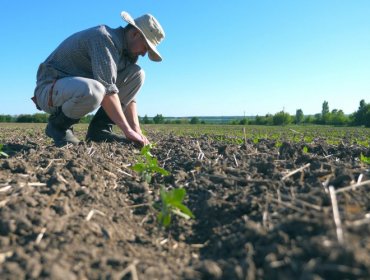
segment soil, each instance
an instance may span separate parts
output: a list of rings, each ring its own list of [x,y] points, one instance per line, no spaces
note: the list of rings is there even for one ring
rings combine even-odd
[[[140,148],[132,144],[83,143],[79,146],[56,148],[41,130],[30,133],[2,129],[3,150],[10,157],[0,159],[0,274],[3,279],[245,279],[370,279],[370,203],[369,184],[337,193],[341,227],[335,224],[329,189],[339,190],[357,182],[364,182],[370,179],[369,165],[359,161],[360,154],[370,156],[369,148],[350,144],[330,145],[319,139],[312,143],[283,143],[278,146],[275,140],[263,139],[256,144],[249,140],[243,145],[221,143],[208,136],[194,138],[148,132],[150,140],[157,143],[152,152],[162,167],[171,172],[169,176],[154,175],[149,185],[129,167],[140,159]],[[162,185],[167,189],[182,187],[187,191],[185,202],[197,218],[188,220],[174,215],[169,228],[160,227],[157,221],[158,210],[152,205],[159,200],[159,191]],[[294,175],[290,173],[300,168]]]

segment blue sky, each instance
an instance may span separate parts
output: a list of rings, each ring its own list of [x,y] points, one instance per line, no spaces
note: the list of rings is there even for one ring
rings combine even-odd
[[[306,114],[320,113],[323,101],[328,101],[330,109],[341,109],[347,114],[357,110],[361,98],[370,103],[370,0],[234,0],[230,1],[212,0],[136,0],[122,1],[75,0],[53,1],[5,0],[1,2],[0,19],[1,28],[0,61],[0,92],[2,99],[0,103],[0,114],[38,113],[29,99],[33,94],[38,65],[57,47],[60,42],[73,33],[100,24],[106,24],[112,27],[125,25],[119,16],[122,10],[128,11],[134,18],[149,12],[158,18],[166,33],[166,38],[158,48],[164,59],[161,63],[150,62],[147,57],[139,59],[139,63],[146,72],[146,81],[137,99],[139,114],[153,116],[159,113],[165,116],[200,116],[263,115],[284,110],[292,114],[299,108]]]

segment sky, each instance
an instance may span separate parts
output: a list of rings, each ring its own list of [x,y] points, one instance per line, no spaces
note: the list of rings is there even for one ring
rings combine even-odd
[[[150,61],[147,57],[140,57],[138,64],[143,68],[146,74],[146,80],[137,98],[139,116],[161,114],[165,116],[249,116],[274,114],[282,110],[294,115],[297,109],[302,109],[305,114],[321,113],[322,102],[328,101],[330,110],[340,109],[349,114],[357,110],[361,99],[370,103],[370,1],[364,0],[170,0],[69,0],[57,1],[35,0],[2,0],[0,12],[0,96],[0,114],[32,114],[38,112],[30,99],[33,94],[38,66],[63,40],[74,33],[103,23],[111,27],[126,26],[120,15],[120,11],[127,11],[135,18],[147,13],[155,15],[165,31],[167,38],[157,47],[164,60],[159,63]]]

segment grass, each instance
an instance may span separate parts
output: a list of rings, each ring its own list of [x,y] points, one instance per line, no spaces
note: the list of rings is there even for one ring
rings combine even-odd
[[[200,125],[180,124],[182,125],[171,124],[155,125],[142,125],[144,130],[166,134],[174,134],[179,136],[202,137],[210,137],[214,140],[222,142],[239,144],[243,143],[244,139],[243,127],[246,132],[246,138],[256,143],[263,139],[267,138],[282,142],[282,141],[303,142],[310,143],[319,137],[326,140],[330,144],[337,145],[344,141],[350,144],[356,144],[370,148],[370,128],[358,127],[340,127],[316,125],[301,125],[279,126],[263,126],[249,125],[245,126],[237,125]],[[0,129],[3,135],[10,133],[15,129],[20,129],[28,132],[29,136],[33,131],[37,131],[42,134],[46,124],[34,123],[0,123]],[[76,135],[84,139],[87,129],[88,124],[78,124],[73,127]],[[114,130],[119,133],[119,128],[115,125]],[[0,135],[0,144],[2,140]]]

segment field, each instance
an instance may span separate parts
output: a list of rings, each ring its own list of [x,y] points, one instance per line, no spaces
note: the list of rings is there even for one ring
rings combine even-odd
[[[0,279],[273,279],[370,279],[370,164],[370,129],[311,126],[273,127],[243,126],[198,125],[149,125],[144,127],[149,139],[156,144],[151,152],[158,160],[159,165],[171,173],[167,177],[156,173],[148,183],[130,167],[140,160],[140,148],[132,144],[84,143],[76,147],[55,148],[43,132],[44,124],[0,124],[0,142],[3,154],[0,159]],[[174,215],[168,228],[160,226],[157,219],[161,186],[168,190],[181,187],[187,191],[184,203],[195,215],[195,220]],[[87,125],[78,125],[75,130],[80,139],[84,138]]]

